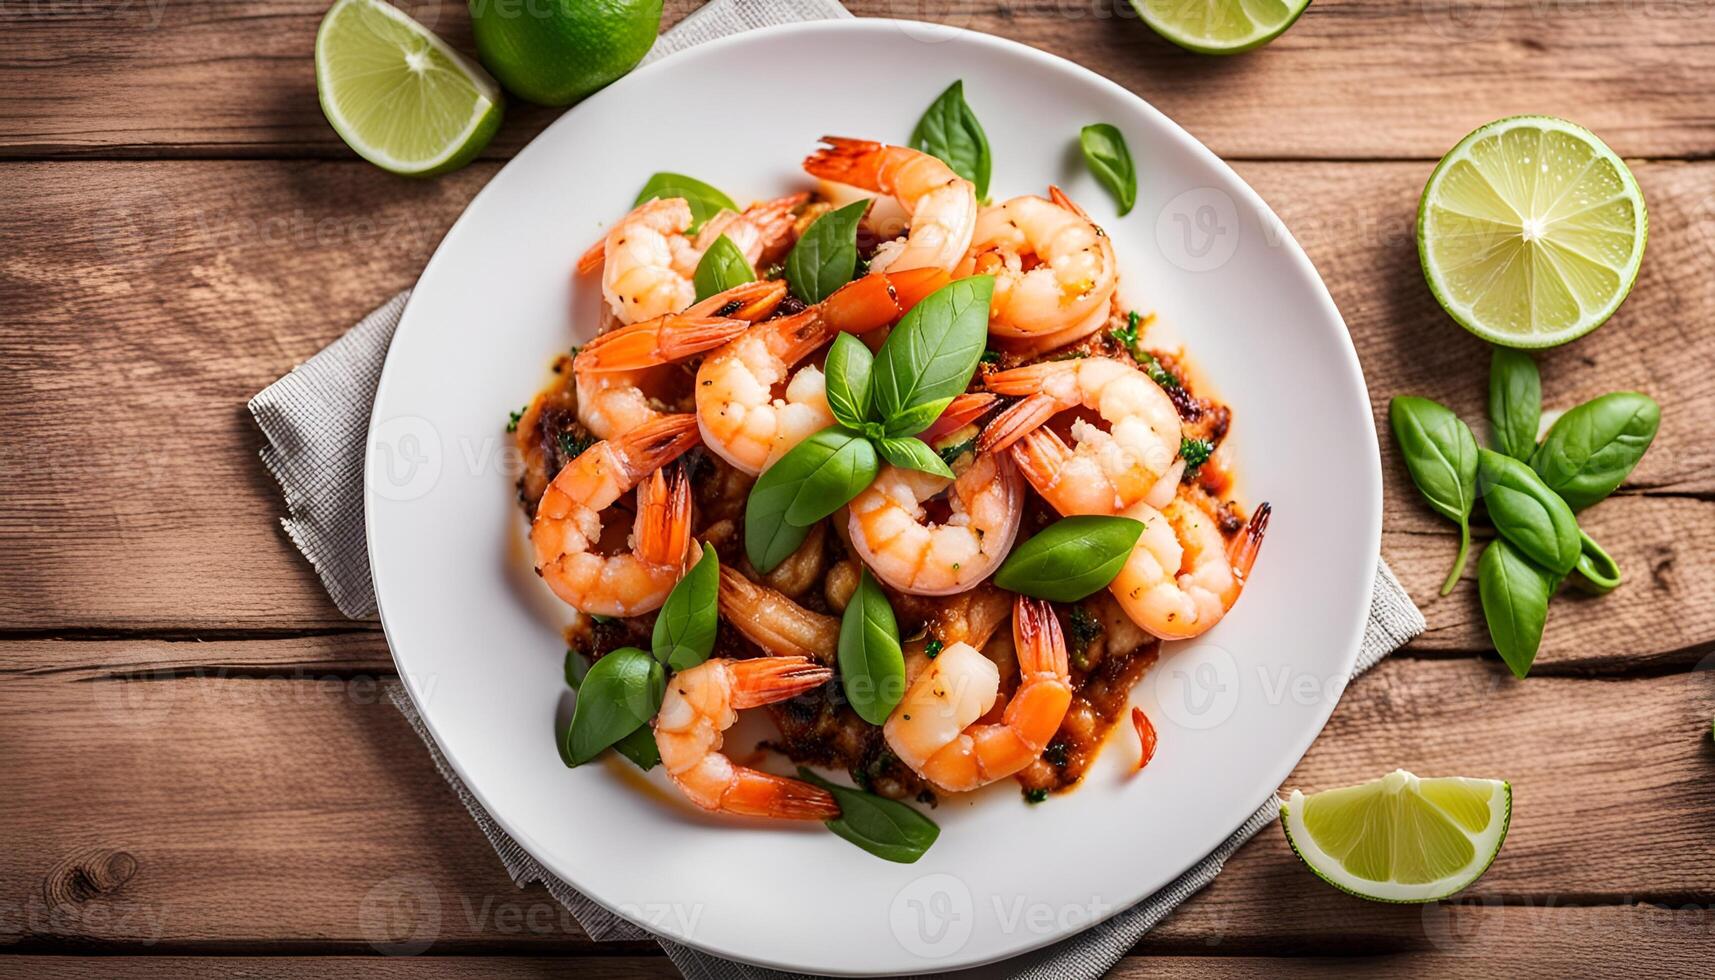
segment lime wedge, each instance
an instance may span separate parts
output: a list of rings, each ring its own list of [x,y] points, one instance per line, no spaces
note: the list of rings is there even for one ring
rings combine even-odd
[[[1427,902],[1449,897],[1477,879],[1491,864],[1505,840],[1511,813],[1511,788],[1505,781],[1455,777],[1421,779],[1401,769],[1378,780],[1306,796],[1296,789],[1282,809],[1282,823],[1291,848],[1318,876],[1340,889],[1370,900],[1398,903]]]
[[[1640,189],[1626,165],[1591,132],[1561,119],[1522,115],[1493,122],[1467,135],[1440,163],[1429,179],[1419,206],[1417,238],[1421,264],[1430,289],[1444,309],[1466,329],[1492,343],[1519,348],[1545,348],[1570,341],[1602,325],[1618,307],[1634,283],[1647,241],[1647,213]]]
[[[324,113],[340,137],[363,158],[393,173],[424,177],[458,168],[476,156],[496,132],[502,116],[502,96],[498,85],[485,71],[401,11],[378,0],[337,0],[321,21],[315,48],[317,87]]]
[[[1167,40],[1186,49],[1203,54],[1236,54],[1262,46],[1290,28],[1309,4],[1310,0],[1132,0],[1132,4],[1146,24]]]

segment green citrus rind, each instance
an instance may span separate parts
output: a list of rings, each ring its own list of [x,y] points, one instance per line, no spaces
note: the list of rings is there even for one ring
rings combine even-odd
[[[1231,41],[1195,37],[1173,22],[1164,19],[1150,8],[1150,0],[1131,0],[1133,7],[1144,22],[1159,35],[1175,45],[1198,54],[1222,56],[1238,54],[1254,50],[1269,43],[1293,26],[1312,0],[1282,0],[1290,8],[1284,18],[1278,22],[1263,26],[1245,37]],[[1220,3],[1233,7],[1243,7],[1239,0],[1206,0],[1209,4]]]

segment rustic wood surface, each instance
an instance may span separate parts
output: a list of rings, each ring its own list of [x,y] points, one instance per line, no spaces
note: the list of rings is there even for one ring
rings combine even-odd
[[[481,162],[435,182],[402,182],[355,160],[320,118],[309,55],[325,0],[0,0],[0,559],[0,951],[0,976],[674,976],[652,944],[593,944],[541,888],[515,889],[382,690],[394,671],[378,629],[342,618],[277,525],[281,506],[243,402],[414,277],[448,225],[497,168],[557,113],[518,109]],[[1707,0],[1318,0],[1293,30],[1261,52],[1231,60],[1194,58],[1155,38],[1122,0],[862,0],[855,12],[933,19],[996,33],[1078,60],[1148,98],[1236,165],[1307,248],[1348,320],[1381,423],[1389,395],[1422,392],[1480,419],[1486,350],[1447,322],[1421,284],[1411,231],[1417,198],[1434,160],[1475,124],[1519,111],[1563,114],[1591,126],[1632,161],[1652,212],[1650,250],[1634,292],[1609,327],[1541,359],[1549,404],[1562,407],[1614,387],[1648,391],[1664,404],[1662,434],[1628,487],[1583,518],[1628,570],[1627,584],[1605,599],[1557,599],[1536,673],[1516,682],[1491,654],[1472,588],[1436,599],[1455,539],[1416,499],[1387,439],[1384,554],[1425,611],[1430,631],[1353,686],[1287,786],[1329,787],[1393,769],[1510,777],[1517,793],[1513,829],[1499,862],[1458,901],[1421,908],[1367,904],[1316,883],[1270,827],[1124,961],[1116,976],[1489,975],[1711,974],[1715,937],[1715,749],[1708,732],[1715,705],[1715,509],[1715,333],[1715,7]],[[417,0],[400,5],[469,49],[463,3]],[[668,0],[669,22],[698,4]]]

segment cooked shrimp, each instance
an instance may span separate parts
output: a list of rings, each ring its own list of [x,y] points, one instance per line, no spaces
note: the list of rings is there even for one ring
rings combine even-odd
[[[763,255],[791,235],[794,225],[794,210],[808,198],[801,193],[754,205],[740,214],[725,211],[706,222],[694,240],[685,234],[694,220],[689,204],[684,198],[657,198],[641,204],[619,221],[601,241],[578,260],[580,274],[602,269],[602,290],[607,303],[622,323],[635,323],[686,309],[696,297],[693,276],[704,251],[724,233],[754,266]]]
[[[633,616],[658,609],[681,576],[691,541],[691,490],[682,469],[669,482],[660,469],[697,443],[695,421],[687,414],[657,420],[616,438],[595,444],[564,467],[543,493],[530,534],[538,572],[559,598],[588,615]],[[602,512],[633,486],[638,487],[636,517],[629,551],[604,556],[595,550],[602,537]]]
[[[881,244],[871,261],[871,270],[895,272],[928,267],[951,271],[961,262],[970,246],[977,221],[977,205],[974,185],[960,176],[938,158],[913,149],[863,140],[826,136],[821,141],[827,145],[806,158],[803,168],[810,174],[895,198],[906,212],[910,225],[905,237]]]
[[[978,217],[969,256],[957,268],[957,275],[988,274],[995,277],[989,329],[999,338],[1023,341],[1052,341],[1053,347],[1071,343],[1097,330],[1106,321],[1118,278],[1115,254],[1106,234],[1057,188],[1050,188],[1051,200],[1033,196],[1018,197],[983,211]]]
[[[989,576],[1007,556],[1015,540],[1023,510],[1025,486],[1008,457],[984,452],[955,480],[889,465],[850,504],[849,530],[852,546],[877,577],[897,590],[918,595],[948,595],[966,591]],[[942,522],[929,521],[923,503],[946,492],[950,515]]]
[[[584,346],[573,361],[579,420],[599,438],[611,438],[662,416],[657,368],[717,348],[737,337],[752,323],[769,315],[786,296],[786,284],[779,281],[751,282],[712,296],[682,312],[632,324],[605,333]]]
[[[1223,538],[1213,517],[1196,504],[1179,495],[1159,511],[1142,502],[1119,512],[1144,523],[1145,530],[1109,589],[1135,624],[1163,640],[1188,639],[1202,634],[1219,622],[1240,596],[1261,544],[1272,511],[1269,503],[1260,504],[1243,530],[1229,543]]]
[[[1018,772],[1039,757],[1060,726],[1072,698],[1067,651],[1061,629],[1049,603],[1019,595],[1014,604],[1014,639],[1021,681],[997,723],[977,723],[993,706],[999,690],[999,668],[978,650],[962,642],[947,646],[913,681],[882,729],[889,746],[902,761],[937,787],[950,792],[968,791]]]
[[[1001,394],[1027,396],[998,415],[984,430],[978,449],[990,452],[1023,439],[1012,451],[1021,471],[1042,496],[1062,514],[1112,514],[1140,500],[1159,507],[1172,497],[1183,472],[1180,417],[1167,393],[1133,364],[1101,356],[1033,364],[989,375],[986,387]],[[1094,411],[1107,428],[1081,417],[1072,422],[1069,432],[1077,447],[1071,448],[1052,430],[1040,427],[1054,414],[1078,408]]]
[[[841,332],[864,333],[892,323],[918,301],[948,280],[940,270],[916,270],[898,274],[873,273],[838,289],[822,303],[800,313],[755,324],[730,343],[707,356],[698,370],[696,392],[697,419],[705,444],[736,468],[755,476],[805,438],[835,421],[826,401],[824,375],[813,364],[794,371],[794,367]]]
[[[789,699],[823,684],[832,678],[832,671],[799,657],[763,657],[741,660],[714,658],[673,676],[653,725],[660,758],[670,779],[698,806],[714,811],[782,819],[830,819],[841,812],[831,793],[808,783],[739,765],[722,753],[723,734],[737,719],[737,711]]]
[[[775,656],[806,657],[831,666],[838,644],[840,621],[836,618],[807,610],[777,590],[751,581],[735,569],[724,564],[720,566],[718,601],[721,616],[762,649]]]

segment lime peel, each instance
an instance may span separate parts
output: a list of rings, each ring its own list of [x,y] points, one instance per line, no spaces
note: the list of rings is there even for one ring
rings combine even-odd
[[[1510,825],[1512,794],[1509,782],[1455,777],[1422,779],[1402,769],[1372,782],[1308,795],[1296,789],[1282,806],[1281,823],[1292,851],[1318,876],[1341,890],[1369,900],[1394,903],[1423,903],[1447,898],[1468,886],[1485,872],[1499,852]]]
[[[1165,39],[1185,49],[1202,54],[1222,55],[1242,53],[1265,45],[1290,28],[1309,5],[1310,0],[1132,0],[1132,5],[1144,22]]]

